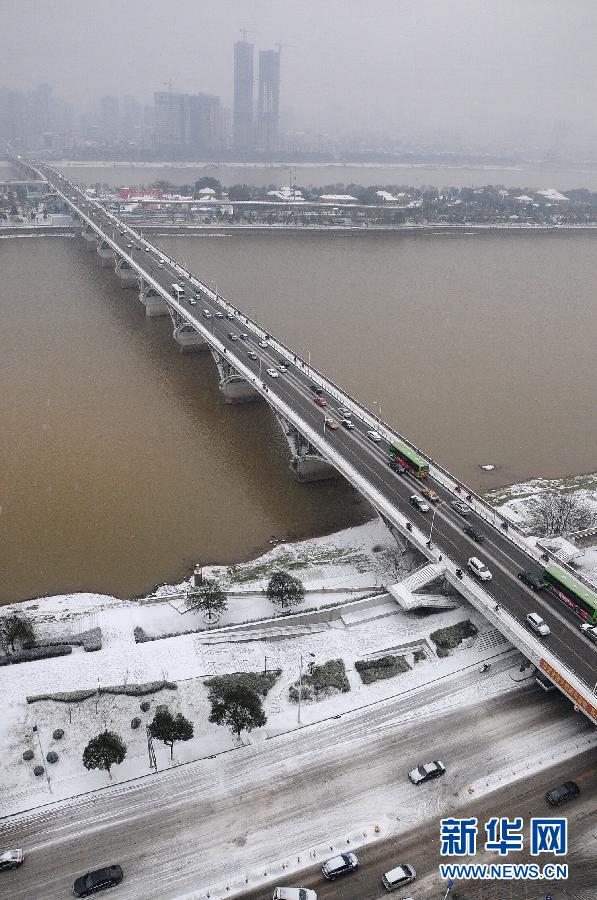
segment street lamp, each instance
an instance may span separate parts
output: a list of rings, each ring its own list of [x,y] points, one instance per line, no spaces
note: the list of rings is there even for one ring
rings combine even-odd
[[[373,403],[378,407],[379,411],[379,419],[382,420],[382,405],[380,401],[378,401],[374,400]]]
[[[301,712],[302,690],[302,684],[303,662],[303,654],[301,651],[300,656],[300,667],[299,682],[298,703],[297,722],[301,725]],[[309,653],[308,655],[315,659],[315,653]]]
[[[37,724],[34,724],[32,729],[37,735],[41,758],[42,763],[46,776],[49,792],[52,793],[52,791],[48,769],[44,758],[39,731]]]
[[[428,544],[429,548],[431,548],[432,542],[432,537],[434,524],[435,516],[440,505],[441,505],[441,500],[434,508],[432,518],[429,539]]]

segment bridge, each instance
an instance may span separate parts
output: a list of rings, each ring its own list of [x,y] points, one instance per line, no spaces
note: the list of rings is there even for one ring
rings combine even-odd
[[[517,578],[521,570],[541,575],[545,561],[550,556],[563,568],[568,568],[544,548],[540,549],[482,499],[313,366],[128,225],[51,166],[12,154],[11,159],[31,177],[46,180],[77,217],[85,247],[98,253],[103,265],[113,266],[124,287],[136,289],[148,315],[171,315],[174,338],[183,350],[209,348],[218,371],[223,399],[231,403],[262,399],[268,403],[288,440],[294,472],[301,481],[342,475],[373,505],[404,549],[412,549],[424,563],[417,572],[389,590],[406,609],[429,604],[429,586],[441,582],[446,590],[462,595],[566,695],[577,708],[597,724],[597,649],[579,629],[580,622],[573,612],[544,591],[534,593]],[[421,487],[411,475],[394,471],[388,467],[388,444],[398,438],[429,461],[429,480],[440,501],[427,513],[415,508],[410,499]],[[451,504],[457,499],[468,507],[466,521],[485,537],[482,548],[463,531],[465,521]],[[492,573],[492,580],[480,582],[467,569],[467,559],[480,556]],[[528,612],[538,612],[551,628],[546,637],[531,632],[525,623]],[[354,428],[330,428],[325,419],[341,420],[340,408],[349,409]],[[184,296],[171,293],[174,282],[184,287]],[[318,405],[318,390],[327,402],[325,409]]]

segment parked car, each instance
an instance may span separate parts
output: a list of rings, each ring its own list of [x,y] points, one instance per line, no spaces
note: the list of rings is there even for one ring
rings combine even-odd
[[[429,500],[434,503],[439,503],[440,499],[439,495],[432,489],[426,486],[420,487],[420,493]]]
[[[580,625],[580,631],[593,642],[597,643],[597,626],[592,625],[588,623],[584,623]]]
[[[410,772],[408,774],[408,778],[413,784],[418,785],[441,776],[445,774],[446,770],[444,765],[441,761],[437,760],[419,766]]]
[[[369,439],[376,443],[380,442],[382,439],[381,435],[376,431],[374,430],[367,430],[367,432],[366,433]]]
[[[317,900],[317,894],[313,890],[301,887],[277,887],[274,891],[272,898],[272,900]]]
[[[100,890],[115,886],[121,882],[123,878],[123,871],[120,865],[114,865],[89,872],[75,880],[73,887],[73,894],[78,897],[85,897]]]
[[[463,532],[473,540],[480,544],[484,543],[485,538],[481,533],[477,531],[472,525],[467,525],[463,528]]]
[[[423,498],[415,494],[410,496],[410,503],[415,507],[421,512],[426,513],[430,511],[430,507],[423,499]]]
[[[470,508],[466,504],[461,501],[456,500],[451,502],[451,507],[460,515],[465,518],[469,516],[471,512]]]
[[[416,870],[410,865],[406,864],[402,864],[385,873],[382,877],[382,882],[387,891],[394,891],[411,883],[416,877]]]
[[[326,879],[333,880],[345,874],[351,873],[357,870],[359,865],[357,856],[350,851],[349,853],[343,853],[325,862],[322,867],[322,873]]]
[[[324,397],[320,396],[316,396],[315,398],[314,396],[314,402],[318,405],[323,408],[327,406],[327,401]]]
[[[478,579],[482,581],[488,581],[492,579],[492,574],[481,560],[476,557],[470,557],[467,562],[467,566]]]
[[[342,419],[341,423],[343,427],[349,430],[353,430],[355,427],[351,420],[346,418]]]
[[[535,632],[542,636],[546,636],[550,634],[550,629],[546,622],[535,612],[527,614],[526,619],[526,623]]]
[[[517,577],[533,591],[538,591],[545,586],[541,577],[531,572],[522,571],[518,573]]]
[[[19,867],[25,861],[25,856],[22,849],[10,850],[0,851],[0,871]]]
[[[277,373],[276,369],[270,367],[270,368],[267,369],[267,372],[268,376],[274,379],[278,378],[279,376],[278,371]]]
[[[334,430],[338,428],[338,423],[334,420],[330,418],[326,418],[325,421],[325,426],[330,429]]]
[[[580,795],[580,788],[574,781],[568,781],[547,792],[546,795],[546,799],[549,804],[553,806],[559,806]]]

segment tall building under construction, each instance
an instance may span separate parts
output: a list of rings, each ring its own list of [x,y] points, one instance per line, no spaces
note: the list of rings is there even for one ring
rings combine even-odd
[[[253,118],[253,55],[254,45],[243,40],[234,43],[234,90],[233,113],[233,145],[235,150],[244,151],[254,148],[255,140]]]
[[[279,135],[279,104],[280,82],[280,49],[263,51],[259,52],[259,81],[258,104],[257,139],[259,149],[268,152],[278,149]]]

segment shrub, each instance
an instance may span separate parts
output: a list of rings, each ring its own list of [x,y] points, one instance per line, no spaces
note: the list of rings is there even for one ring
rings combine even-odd
[[[64,735],[64,730],[60,728],[53,730],[53,738],[56,740],[61,740]]]
[[[423,648],[418,648],[414,650],[413,659],[414,663],[417,663],[426,659],[427,655]]]
[[[140,707],[141,711],[145,712],[149,711],[151,705],[149,701],[145,700],[140,703]]]
[[[445,657],[449,655],[450,650],[456,648],[464,640],[470,637],[475,637],[478,633],[477,627],[468,619],[450,626],[448,626],[431,633],[430,637],[436,646],[438,657]]]
[[[68,655],[72,652],[72,646],[60,644],[52,647],[34,647],[17,651],[6,656],[0,658],[0,666],[4,666],[18,663]]]
[[[393,677],[406,672],[411,668],[404,656],[398,655],[388,655],[374,659],[364,660],[355,662],[355,668],[359,674],[363,683],[368,684]]]
[[[46,756],[46,758],[47,762],[52,764],[57,762],[59,757],[58,758],[58,754],[54,751],[49,751]]]
[[[36,640],[27,642],[24,646],[28,649],[43,647],[53,647],[65,645],[76,646],[83,646],[84,650],[88,652],[98,651],[102,649],[102,633],[100,627],[96,627],[75,635]]]
[[[151,640],[153,639],[149,636],[147,634],[141,626],[136,626],[134,629],[134,639],[136,643],[145,642]]]
[[[50,700],[69,703],[80,702],[95,696],[104,694],[130,696],[142,696],[158,692],[165,689],[176,690],[178,685],[174,682],[162,681],[150,682],[138,685],[134,684],[101,687],[97,689],[88,689],[72,692],[60,692],[28,696],[27,703],[32,703],[43,700]]]
[[[45,770],[43,766],[41,765],[36,765],[33,770],[35,776],[40,776],[44,774]]]
[[[31,761],[34,757],[34,751],[30,749],[26,751],[25,751],[22,756],[23,760],[27,761]]]
[[[134,730],[138,728],[141,724],[141,719],[138,717],[134,717],[131,721],[131,728]]]
[[[264,698],[274,685],[281,673],[280,668],[266,673],[258,672],[251,672],[239,673],[221,676],[215,676],[204,681],[203,683],[209,690],[210,699],[223,696],[228,689],[238,686],[241,686],[251,691]]]
[[[346,673],[343,659],[334,659],[320,665],[313,665],[308,673],[303,676],[301,698],[305,701],[316,701],[324,699],[334,693],[350,691],[350,685]],[[299,694],[299,681],[289,687],[289,698],[291,702],[298,702]]]

